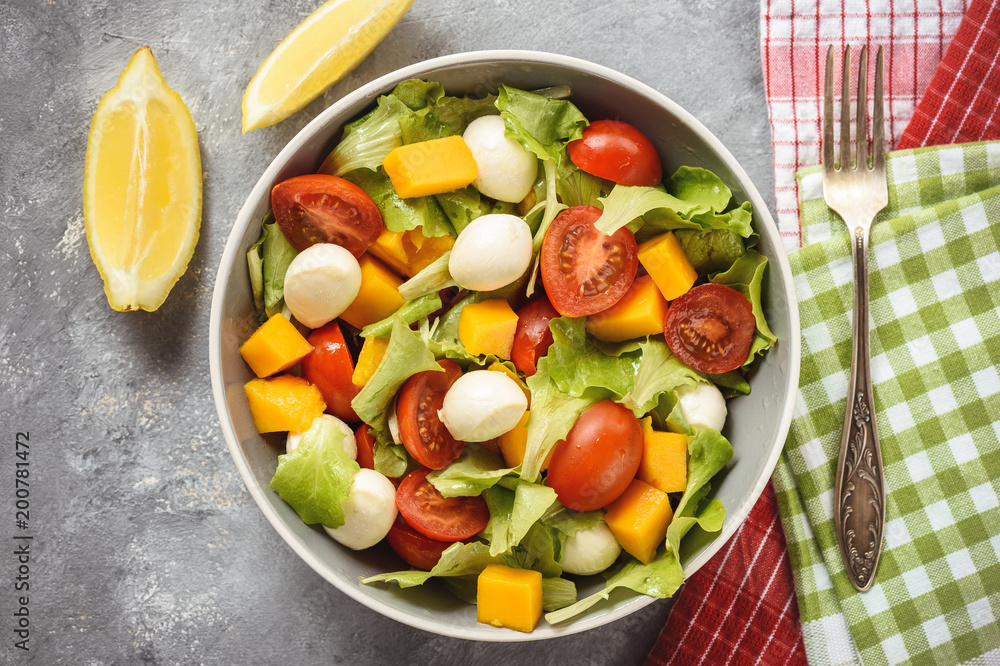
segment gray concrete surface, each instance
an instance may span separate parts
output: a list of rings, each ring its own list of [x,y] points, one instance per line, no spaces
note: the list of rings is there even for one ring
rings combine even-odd
[[[254,182],[281,146],[322,109],[355,87],[403,65],[444,54],[488,48],[526,48],[582,57],[625,72],[664,92],[699,117],[734,152],[773,207],[772,157],[759,55],[757,2],[714,0],[634,0],[627,3],[506,0],[417,0],[407,16],[359,68],[305,110],[277,126],[240,135],[240,103],[243,89],[263,58],[320,0],[187,1],[1,0],[0,10],[0,522],[0,663],[75,664],[310,664],[483,663],[580,664],[641,664],[667,617],[670,602],[657,602],[624,620],[574,637],[516,645],[473,643],[429,634],[393,622],[355,603],[313,573],[270,528],[244,488],[220,435],[207,369],[209,309],[215,273],[231,223]],[[136,48],[150,44],[167,80],[188,104],[198,129],[205,176],[204,216],[200,242],[188,271],[159,312],[122,314],[110,311],[86,245],[81,208],[82,170],[90,117]],[[15,527],[15,450],[18,431],[30,434],[30,518],[27,530]],[[32,535],[29,592],[16,592],[16,536]],[[16,648],[15,616],[22,594],[30,600],[30,653]]]

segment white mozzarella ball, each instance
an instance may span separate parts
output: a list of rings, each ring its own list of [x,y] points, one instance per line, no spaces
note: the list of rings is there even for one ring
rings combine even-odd
[[[383,474],[370,469],[362,468],[355,474],[348,498],[342,505],[345,513],[345,522],[342,526],[332,529],[324,526],[324,530],[337,541],[346,546],[355,550],[361,550],[375,545],[387,535],[396,518],[395,487]]]
[[[721,392],[713,383],[700,382],[695,385],[682,385],[675,390],[685,416],[689,424],[696,429],[709,428],[721,431],[725,423],[728,411],[725,400]]]
[[[516,203],[521,201],[532,188],[537,176],[537,158],[514,139],[506,135],[504,120],[498,114],[478,118],[469,124],[463,136],[477,164],[477,175],[472,185],[486,196],[502,201]]]
[[[446,393],[439,416],[450,433],[456,440],[468,442],[487,441],[508,432],[516,426],[527,408],[527,400],[521,388],[512,378],[501,372],[482,370],[466,373],[457,380]]]
[[[613,564],[621,552],[621,548],[607,524],[602,521],[593,528],[581,530],[566,538],[561,565],[565,572],[578,575],[593,575],[603,571]]]
[[[530,228],[522,219],[514,215],[497,213],[480,216],[471,222],[459,235],[451,251],[449,262],[449,272],[458,285],[466,290],[490,291],[504,287],[520,277],[527,270],[532,258],[532,241]]]
[[[289,265],[284,280],[284,300],[292,315],[304,325],[310,328],[317,328],[338,317],[357,297],[361,284],[361,268],[356,258],[346,249],[336,244],[321,243],[309,247],[297,255]]]
[[[356,460],[357,456],[357,445],[353,432],[348,425],[338,418],[329,414],[323,414],[312,421],[314,426],[317,420],[322,419],[331,423],[342,431],[344,435],[342,445],[345,451],[352,460]],[[305,432],[289,432],[286,441],[286,453],[291,454],[297,447],[301,439]]]

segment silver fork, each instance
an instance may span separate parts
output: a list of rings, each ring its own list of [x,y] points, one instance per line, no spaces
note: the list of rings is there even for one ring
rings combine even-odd
[[[834,513],[838,540],[849,578],[856,589],[866,592],[872,584],[881,552],[885,518],[885,494],[884,473],[874,414],[869,333],[868,256],[870,227],[875,217],[888,203],[884,135],[883,56],[881,46],[877,55],[875,80],[874,119],[872,127],[872,165],[867,159],[867,72],[868,58],[867,45],[861,49],[857,98],[856,155],[851,150],[850,87],[850,46],[844,52],[839,165],[834,163],[833,82],[834,53],[831,45],[827,55],[824,100],[822,155],[825,200],[828,206],[842,217],[851,232],[854,289],[853,308],[853,343],[846,412],[838,462],[834,500]]]

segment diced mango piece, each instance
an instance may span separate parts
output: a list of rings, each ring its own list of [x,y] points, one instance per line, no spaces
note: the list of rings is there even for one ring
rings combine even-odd
[[[452,136],[399,146],[391,151],[382,164],[398,195],[403,199],[449,192],[470,185],[477,175],[477,166],[471,151],[460,135]]]
[[[542,576],[540,572],[528,569],[517,569],[498,564],[491,564],[486,566],[478,578],[477,591],[477,622],[524,632],[532,632],[542,612]]]
[[[366,253],[359,258],[362,279],[358,295],[348,308],[341,314],[341,319],[359,329],[369,324],[377,322],[391,315],[406,302],[400,295],[398,289],[403,282],[383,264]]]
[[[641,420],[643,435],[643,453],[636,479],[637,478],[666,493],[686,491],[687,483],[687,454],[688,436],[680,433],[654,431],[652,427],[652,417],[647,417]]]
[[[389,343],[389,338],[381,338],[370,336],[364,340],[352,378],[352,383],[359,387],[363,387],[369,381],[381,362]]]
[[[526,410],[524,414],[515,427],[497,438],[500,451],[507,466],[512,468],[522,465],[525,456],[527,439],[527,423],[530,416],[530,410]],[[551,461],[555,448],[553,445],[541,466],[541,471],[547,470]]]
[[[606,508],[605,520],[615,537],[625,550],[642,562],[648,564],[653,558],[660,543],[664,541],[667,528],[673,515],[667,494],[660,490],[638,479],[634,479],[622,495]]]
[[[685,293],[693,286],[698,276],[673,233],[668,232],[639,245],[638,254],[639,260],[666,300],[673,300]]]
[[[403,242],[404,232],[394,232],[384,227],[381,233],[369,247],[367,252],[373,255],[383,262],[386,266],[400,275],[408,275],[407,270],[408,257]]]
[[[530,409],[530,392],[515,370],[512,370],[503,363],[499,361],[495,361],[486,368],[490,371],[502,372],[515,381],[522,391],[528,401],[528,405]]]
[[[416,229],[405,232],[403,242],[409,261],[407,276],[411,277],[428,266],[446,252],[451,250],[456,240],[454,236],[425,237],[421,228]]]
[[[473,355],[486,354],[493,354],[499,358],[506,360],[510,359],[514,335],[517,324],[517,316],[505,299],[492,299],[476,303],[471,303],[464,306],[461,311],[459,323],[459,337],[468,352]]]
[[[588,317],[586,327],[588,332],[595,337],[606,342],[619,342],[636,338],[662,333],[668,304],[649,274],[636,278],[629,290],[617,303],[607,310]]]
[[[276,313],[260,326],[240,348],[241,355],[257,376],[263,378],[287,369],[307,355],[313,348],[289,320],[282,313]]]
[[[290,375],[281,375],[268,379],[254,378],[245,385],[245,391],[253,419],[258,432],[303,431],[308,430],[314,420],[324,412],[326,405],[318,388],[302,378]]]

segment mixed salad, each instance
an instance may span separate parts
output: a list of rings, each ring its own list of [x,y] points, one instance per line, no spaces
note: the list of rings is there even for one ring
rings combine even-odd
[[[618,120],[587,120],[562,87],[527,92],[507,86],[484,98],[451,97],[435,82],[409,79],[378,100],[375,109],[345,127],[342,139],[316,174],[296,177],[275,185],[259,239],[247,256],[261,326],[240,350],[259,377],[247,384],[248,401],[259,431],[289,431],[271,486],[308,524],[319,524],[347,548],[366,549],[384,541],[412,568],[373,576],[361,582],[412,587],[436,579],[479,608],[480,621],[530,632],[543,608],[550,623],[566,623],[620,587],[658,597],[670,596],[682,583],[681,542],[688,530],[719,531],[725,514],[720,500],[708,498],[711,479],[734,455],[723,434],[727,399],[750,391],[748,369],[776,341],[763,316],[760,287],[768,260],[757,251],[750,203],[736,205],[721,178],[699,167],[682,167],[665,180],[655,146],[639,129]],[[599,573],[607,580],[601,592],[578,599],[576,581]],[[497,595],[522,595],[529,610],[497,610]],[[501,608],[521,607],[505,596]]]

